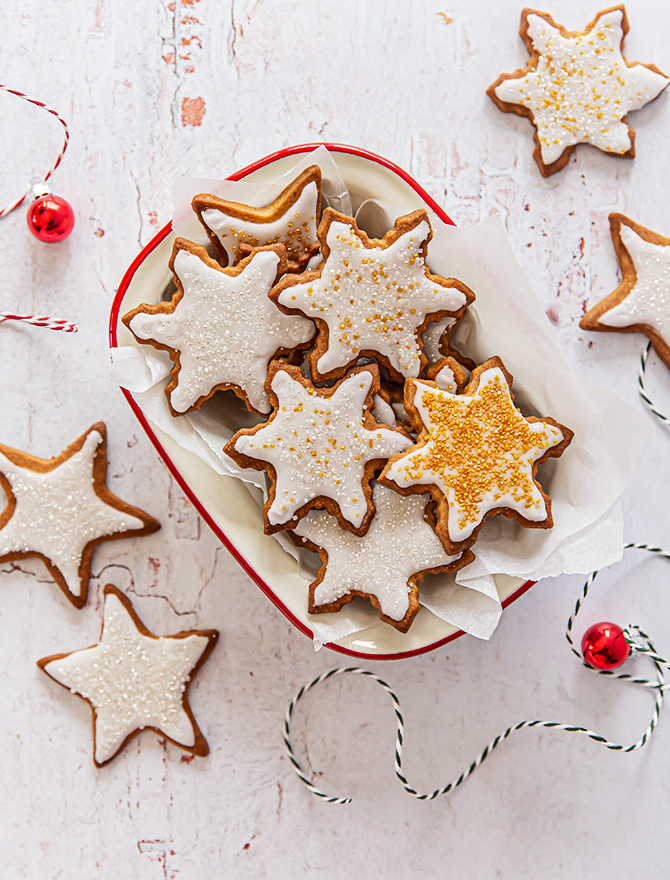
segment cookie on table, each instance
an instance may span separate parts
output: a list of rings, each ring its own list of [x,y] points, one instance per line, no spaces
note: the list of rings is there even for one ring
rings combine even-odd
[[[97,422],[59,455],[49,459],[41,459],[19,450],[0,445],[0,482],[9,502],[0,516],[0,563],[31,557],[42,559],[52,577],[69,601],[77,608],[83,607],[87,600],[93,552],[103,542],[153,533],[161,527],[158,521],[148,514],[113,495],[106,486],[107,448],[105,423]]]
[[[331,388],[316,388],[297,367],[274,362],[270,367],[266,387],[274,410],[269,420],[253,428],[239,430],[223,448],[241,467],[267,471],[271,480],[269,496],[263,508],[266,535],[292,528],[313,508],[324,508],[336,517],[340,527],[364,535],[374,514],[370,482],[376,468],[380,468],[390,456],[408,447],[412,440],[399,428],[379,424],[371,414],[373,399],[379,389],[379,373],[377,365],[355,367]]]
[[[537,466],[550,457],[559,457],[571,441],[574,432],[549,418],[524,417],[514,404],[511,390],[512,378],[498,357],[493,357],[474,370],[466,388],[459,394],[444,390],[435,382],[423,380],[407,380],[405,406],[419,432],[417,443],[388,462],[379,478],[381,482],[405,495],[429,492],[437,502],[437,530],[448,552],[455,552],[473,543],[486,518],[497,513],[516,519],[522,526],[545,529],[552,527],[551,502],[536,479]],[[447,359],[441,370],[450,367],[457,378],[459,366],[455,360]]]
[[[352,218],[327,208],[323,215],[318,231],[323,261],[318,269],[299,276],[287,274],[272,290],[270,296],[286,313],[303,315],[316,321],[319,332],[316,345],[309,358],[311,372],[315,381],[338,378],[362,356],[374,358],[384,365],[396,382],[418,376],[426,363],[421,337],[429,323],[448,317],[459,319],[475,295],[460,281],[431,274],[426,262],[427,246],[433,235],[426,210],[419,210],[397,219],[393,228],[381,240],[368,238]]]
[[[177,416],[197,410],[218,390],[231,390],[246,403],[251,411],[266,415],[272,409],[264,387],[269,362],[275,357],[309,347],[315,332],[314,323],[306,319],[282,313],[267,295],[280,275],[286,271],[286,250],[281,244],[258,248],[234,267],[224,268],[208,256],[206,249],[185,239],[176,238],[169,265],[174,274],[177,291],[169,302],[143,304],[124,315],[122,320],[138,341],[168,352],[174,364],[165,392],[172,415]]]
[[[403,633],[408,631],[419,609],[419,582],[426,574],[452,572],[469,563],[475,556],[468,550],[450,555],[424,517],[426,499],[419,496],[406,497],[375,483],[372,496],[376,512],[367,533],[361,538],[338,526],[337,521],[325,511],[313,511],[300,521],[292,534],[295,543],[319,554],[322,563],[317,578],[309,585],[309,613],[336,612],[357,596],[365,597],[377,608],[381,619]]]
[[[209,753],[208,745],[194,718],[188,699],[189,685],[214,648],[218,635],[216,630],[191,630],[164,637],[157,637],[148,630],[137,615],[129,599],[117,588],[107,584],[104,590],[103,620],[99,644],[66,654],[52,655],[39,660],[37,665],[53,680],[90,704],[93,713],[94,763],[100,768],[114,759],[141,730],[149,729],[193,755],[204,756]]]
[[[588,143],[613,156],[633,158],[635,133],[628,123],[626,113],[640,108],[656,98],[666,87],[670,80],[654,66],[627,62],[622,53],[624,38],[629,29],[625,8],[619,6],[600,12],[583,32],[571,32],[555,22],[548,14],[529,9],[522,11],[520,34],[531,56],[526,67],[511,74],[502,74],[486,91],[500,110],[529,118],[535,129],[536,146],[533,154],[543,176],[547,177],[564,168],[578,144]]]
[[[622,277],[620,286],[586,313],[580,321],[581,329],[608,332],[641,332],[648,336],[659,356],[670,370],[670,240],[644,227],[622,214],[613,213],[609,216],[612,239],[619,263]]]
[[[276,199],[267,206],[259,208],[205,194],[196,195],[192,201],[192,206],[209,237],[223,266],[232,265],[248,255],[252,249],[270,244],[283,244],[287,251],[287,272],[302,272],[307,264],[318,253],[319,245],[316,236],[321,204],[321,169],[315,165],[309,167],[288,184]]]

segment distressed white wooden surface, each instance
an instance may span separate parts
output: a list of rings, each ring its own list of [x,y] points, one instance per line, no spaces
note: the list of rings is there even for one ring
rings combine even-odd
[[[581,333],[577,323],[584,305],[612,289],[617,277],[606,214],[618,209],[665,235],[670,234],[667,188],[668,95],[633,117],[639,158],[627,163],[583,147],[566,170],[545,182],[531,159],[531,129],[526,121],[499,113],[483,92],[499,73],[525,64],[526,52],[517,34],[521,6],[506,0],[467,2],[212,0],[79,0],[54,4],[26,0],[5,10],[0,55],[1,79],[56,106],[71,123],[72,145],[53,185],[77,210],[76,230],[66,243],[46,247],[29,236],[21,210],[0,224],[0,308],[49,313],[78,321],[77,337],[1,325],[0,441],[45,456],[53,455],[100,417],[109,424],[111,489],[163,518],[163,530],[147,539],[107,545],[95,554],[91,601],[82,613],[68,605],[37,563],[0,567],[1,875],[8,878],[175,878],[229,877],[504,878],[624,877],[636,870],[667,876],[670,758],[665,717],[650,748],[626,757],[562,734],[525,732],[494,756],[456,796],[427,804],[414,801],[396,783],[392,770],[393,716],[386,696],[368,681],[344,679],[313,695],[297,715],[296,744],[326,789],[355,795],[351,807],[333,807],[314,800],[294,777],[282,749],[280,729],[286,701],[301,682],[341,661],[328,651],[319,653],[283,619],[207,530],[170,478],[109,377],[106,340],[108,307],[127,264],[169,216],[172,181],[179,173],[221,176],[284,145],[320,139],[359,144],[408,168],[461,225],[501,211],[514,247],[580,375],[619,392],[637,408],[635,374],[642,338]],[[538,584],[506,614],[490,645],[466,638],[431,655],[403,663],[371,664],[399,693],[407,719],[406,770],[417,788],[430,788],[451,778],[499,729],[529,716],[584,723],[619,741],[633,741],[647,723],[650,698],[590,675],[569,655],[562,631],[583,579],[568,577]],[[100,627],[100,588],[108,581],[129,592],[149,628],[166,633],[193,626],[220,628],[222,640],[192,690],[192,702],[213,754],[193,761],[146,733],[103,771],[93,767],[89,709],[38,673],[36,658],[94,643]],[[584,624],[605,618],[646,625],[667,657],[670,650],[668,564],[635,556],[598,580]],[[60,126],[34,108],[0,94],[0,201],[49,164],[60,143]],[[658,423],[652,446],[626,499],[628,538],[670,545],[670,515],[666,501],[670,438]],[[661,0],[629,0],[628,57],[670,69],[670,19]],[[599,7],[568,0],[547,8],[569,28],[582,28]],[[659,367],[658,394],[668,378]]]

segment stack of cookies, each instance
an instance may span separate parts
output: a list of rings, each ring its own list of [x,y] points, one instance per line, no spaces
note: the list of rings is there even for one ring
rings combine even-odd
[[[170,264],[177,290],[171,301],[135,308],[122,319],[138,341],[168,352],[173,365],[165,393],[175,419],[202,407],[217,391],[233,391],[256,418],[232,437],[223,451],[243,467],[266,471],[268,484],[263,514],[266,534],[286,532],[296,544],[318,553],[322,564],[309,590],[309,612],[336,612],[358,595],[369,599],[385,622],[406,633],[419,609],[419,582],[427,573],[454,572],[474,559],[473,546],[486,518],[499,512],[528,528],[552,527],[551,502],[535,478],[540,463],[561,455],[572,439],[572,431],[550,418],[524,417],[514,404],[511,376],[497,356],[478,366],[450,346],[449,334],[476,297],[461,281],[432,274],[426,260],[432,229],[424,209],[398,218],[382,239],[370,239],[353,218],[321,205],[321,170],[314,164],[297,176],[270,205],[258,208],[200,193],[191,203],[211,242],[211,251],[184,238],[175,239]]]

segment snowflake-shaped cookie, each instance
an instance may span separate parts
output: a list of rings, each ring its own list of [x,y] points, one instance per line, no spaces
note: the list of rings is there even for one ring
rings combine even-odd
[[[367,356],[381,361],[397,381],[419,376],[426,361],[422,348],[421,335],[429,323],[447,317],[458,318],[474,298],[473,293],[459,281],[432,275],[425,262],[427,245],[433,235],[426,211],[419,210],[400,218],[382,240],[370,239],[358,227],[353,219],[328,208],[324,213],[318,232],[324,259],[319,268],[302,276],[285,276],[273,289],[271,296],[288,314],[301,314],[314,319],[319,329],[316,348],[309,355],[310,368],[315,381],[339,377],[361,357]]]
[[[367,597],[378,610],[381,619],[406,633],[419,609],[419,582],[426,574],[453,571],[466,565],[473,557],[470,551],[450,555],[424,517],[426,500],[418,496],[404,497],[376,483],[372,495],[376,512],[366,536],[359,537],[339,527],[337,521],[325,511],[312,511],[296,526],[294,534],[302,539],[303,544],[320,555],[322,564],[316,580],[309,587],[309,613],[338,611],[357,596]]]
[[[670,240],[640,225],[624,215],[614,213],[609,216],[612,238],[621,270],[622,280],[618,288],[587,312],[580,321],[580,327],[589,330],[629,332],[642,332],[648,336],[657,352],[670,369]]]
[[[178,290],[169,303],[144,304],[126,314],[123,321],[139,341],[169,352],[175,365],[165,391],[172,414],[176,416],[196,410],[218,390],[232,389],[255,412],[266,414],[271,408],[264,386],[270,359],[295,349],[308,347],[315,332],[314,324],[304,318],[283,314],[269,298],[268,293],[278,277],[286,270],[285,250],[280,244],[257,249],[247,258],[233,268],[223,268],[208,256],[206,249],[179,237],[175,242],[170,263]]]
[[[435,382],[409,380],[406,387],[406,407],[420,433],[417,444],[389,461],[378,479],[405,494],[430,492],[438,502],[438,532],[451,552],[472,542],[487,516],[499,512],[517,519],[522,525],[539,528],[552,527],[551,503],[535,479],[536,467],[549,457],[559,457],[572,439],[572,431],[550,419],[525,418],[514,405],[511,390],[512,379],[498,357],[493,357],[473,371],[470,383],[461,395],[441,389]],[[454,360],[451,365],[456,376],[458,365]]]
[[[527,67],[512,74],[503,74],[486,91],[501,110],[528,117],[536,128],[534,156],[543,176],[548,176],[565,167],[577,144],[588,143],[612,155],[632,158],[634,154],[634,132],[627,123],[626,113],[642,107],[660,94],[670,80],[653,65],[629,64],[622,54],[623,42],[629,27],[624,7],[620,6],[599,13],[583,32],[569,32],[546,14],[527,9],[522,14],[520,33],[531,56]]]
[[[252,248],[273,244],[281,244],[286,247],[288,258],[288,272],[301,272],[313,256],[319,252],[316,231],[319,220],[321,199],[321,169],[315,165],[309,167],[288,184],[276,199],[267,206],[259,208],[227,200],[206,194],[195,195],[192,206],[204,227],[223,265],[232,265],[249,254]]]
[[[266,534],[294,527],[310,508],[325,508],[337,517],[341,527],[364,534],[374,513],[369,484],[375,468],[380,467],[392,455],[407,448],[411,441],[402,429],[377,424],[370,412],[374,395],[379,391],[378,365],[355,368],[332,388],[317,388],[301,374],[299,368],[275,363],[271,365],[266,386],[274,408],[271,420],[254,428],[241,430],[226,444],[225,451],[243,467],[267,470],[272,478],[272,486],[264,509]]]

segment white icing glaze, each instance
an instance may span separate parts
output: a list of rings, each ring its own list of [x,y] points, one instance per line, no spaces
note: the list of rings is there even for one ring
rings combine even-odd
[[[231,265],[236,260],[240,244],[244,243],[254,247],[278,243],[285,244],[290,259],[296,259],[308,246],[316,241],[318,188],[316,182],[310,181],[303,189],[295,203],[282,215],[272,222],[256,223],[232,217],[223,210],[212,208],[202,211],[202,220],[217,237],[225,251]]]
[[[607,152],[625,154],[632,146],[627,125],[621,120],[629,111],[639,109],[658,95],[668,83],[668,78],[639,64],[627,65],[620,48],[623,37],[622,10],[614,9],[599,16],[592,29],[578,36],[566,38],[543,18],[535,14],[528,15],[528,33],[539,56],[536,67],[520,77],[505,79],[494,90],[500,100],[530,108],[539,137],[542,162],[547,165],[557,160],[567,147],[580,143],[589,143]]]
[[[278,399],[277,415],[252,436],[242,434],[233,445],[239,453],[271,463],[277,472],[275,498],[268,512],[268,521],[272,526],[288,522],[299,508],[317,496],[325,496],[337,502],[345,519],[356,527],[360,526],[367,511],[367,503],[362,484],[366,462],[375,459],[384,459],[407,448],[410,442],[403,434],[383,426],[370,430],[364,426],[363,411],[373,378],[372,372],[362,371],[345,378],[332,396],[326,397],[294,380],[288,372],[280,369],[272,378],[272,388]]]
[[[118,597],[110,592],[105,599],[102,636],[98,645],[72,653],[61,659],[51,661],[43,667],[48,674],[71,691],[89,700],[95,710],[95,760],[100,764],[112,757],[127,737],[136,730],[151,726],[156,728],[175,741],[187,747],[195,745],[195,734],[193,725],[183,706],[183,695],[191,672],[208,646],[208,637],[194,634],[181,638],[155,638],[143,635]]]
[[[391,404],[396,420],[402,421],[408,423],[411,421],[407,412],[404,407],[404,403],[400,402],[395,402]]]
[[[457,383],[453,369],[447,365],[441,368],[434,377],[434,380],[438,387],[444,391],[454,394],[457,392]]]
[[[666,343],[670,345],[670,246],[650,243],[641,237],[627,225],[622,224],[620,228],[621,239],[633,262],[637,279],[629,293],[620,303],[609,310],[598,319],[601,324],[619,328],[635,324],[644,324],[654,329]]]
[[[422,334],[423,346],[424,353],[426,356],[428,365],[434,363],[444,356],[440,350],[440,344],[445,331],[452,327],[456,323],[456,319],[452,317],[446,317],[440,321],[431,323]]]
[[[383,613],[394,620],[401,620],[409,610],[409,578],[423,570],[448,565],[461,555],[449,556],[436,534],[423,518],[427,499],[414,495],[405,497],[376,483],[372,493],[376,511],[367,534],[361,538],[339,527],[336,520],[325,511],[312,511],[296,526],[295,533],[308,539],[328,553],[328,560],[324,579],[314,590],[314,604],[319,605],[329,604],[355,590],[372,594],[378,598]]]
[[[387,426],[396,427],[396,421],[395,413],[391,405],[379,394],[375,394],[373,398],[373,404],[371,412],[376,421]]]
[[[388,467],[382,475],[402,488],[417,485],[435,485],[444,493],[448,507],[447,529],[450,540],[457,542],[468,538],[490,509],[511,508],[527,520],[539,522],[547,518],[546,503],[532,475],[533,463],[564,439],[562,432],[551,424],[540,421],[529,423],[511,401],[509,386],[501,369],[494,367],[481,373],[478,390],[473,395],[455,395],[416,380],[414,404],[429,435],[425,445],[411,449]],[[454,440],[454,433],[461,430],[459,445]]]
[[[279,258],[275,251],[258,251],[242,272],[233,276],[204,262],[200,257],[187,250],[179,250],[174,261],[174,270],[185,292],[172,314],[159,313],[152,315],[140,311],[130,322],[131,331],[140,339],[157,341],[178,351],[180,364],[176,385],[169,397],[175,412],[183,413],[219,384],[230,383],[243,389],[251,405],[260,412],[267,413],[272,410],[264,386],[269,361],[280,347],[292,348],[311,339],[315,331],[314,323],[303,318],[283,314],[269,298],[268,293],[275,280]]]
[[[90,431],[80,450],[48,473],[41,473],[16,465],[0,452],[0,470],[8,480],[16,500],[16,507],[9,521],[0,532],[0,557],[13,552],[35,552],[47,557],[62,575],[70,592],[80,597],[82,586],[79,576],[81,558],[87,544],[96,538],[145,527],[142,520],[108,505],[95,492],[93,478],[93,458],[103,437],[96,431]]]
[[[318,360],[318,371],[323,374],[354,362],[362,350],[376,351],[388,358],[389,363],[403,376],[418,376],[421,368],[417,330],[429,314],[444,310],[456,311],[466,303],[466,296],[457,288],[443,285],[429,279],[420,249],[430,232],[430,225],[426,220],[402,235],[387,248],[365,247],[350,224],[334,220],[328,228],[327,241],[330,253],[323,266],[320,278],[288,287],[279,294],[279,302],[286,307],[299,309],[310,317],[321,318],[328,326],[328,347]]]

